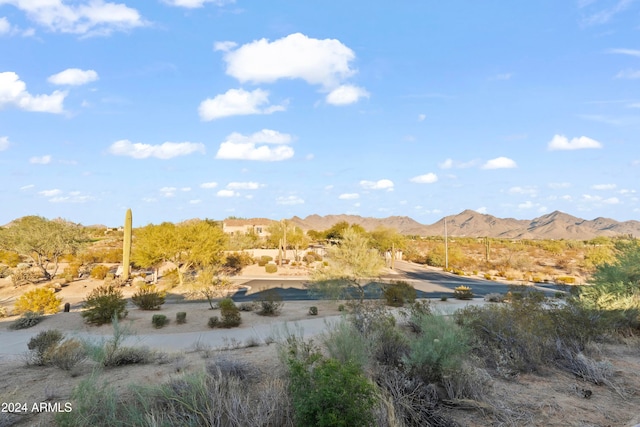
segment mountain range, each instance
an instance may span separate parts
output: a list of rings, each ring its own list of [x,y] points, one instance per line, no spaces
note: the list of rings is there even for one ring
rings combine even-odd
[[[621,222],[612,219],[600,217],[588,221],[559,211],[554,212],[529,220],[520,220],[512,218],[499,218],[491,215],[479,213],[472,210],[466,210],[456,215],[450,215],[430,225],[422,224],[407,216],[394,216],[383,218],[362,217],[355,215],[312,215],[302,218],[295,216],[289,220],[304,230],[326,230],[338,222],[345,221],[351,224],[359,224],[368,231],[381,227],[393,228],[404,235],[439,236],[444,234],[445,218],[448,236],[465,237],[485,237],[519,239],[570,239],[585,240],[600,236],[610,237],[624,235],[640,236],[640,221],[633,220]]]

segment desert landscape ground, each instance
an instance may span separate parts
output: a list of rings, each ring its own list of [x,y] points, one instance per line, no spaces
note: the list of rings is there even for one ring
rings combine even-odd
[[[114,334],[112,325],[92,326],[85,324],[79,313],[79,303],[90,289],[100,285],[101,281],[89,279],[76,281],[62,288],[59,294],[74,306],[70,313],[60,313],[48,316],[40,324],[24,331],[10,331],[9,326],[15,318],[9,317],[0,321],[2,379],[0,390],[2,403],[28,403],[27,413],[0,413],[0,425],[42,426],[54,424],[55,412],[33,413],[33,403],[75,404],[71,394],[80,382],[92,376],[125,395],[132,385],[148,386],[166,383],[187,374],[201,371],[217,360],[241,360],[254,366],[265,377],[283,369],[278,356],[278,333],[286,322],[292,328],[310,321],[309,306],[318,306],[318,316],[304,326],[306,337],[318,336],[329,322],[338,322],[345,314],[337,310],[341,302],[331,301],[286,301],[278,317],[259,316],[254,312],[243,313],[241,327],[228,330],[210,330],[205,321],[213,312],[206,301],[167,302],[159,312],[173,320],[178,311],[187,311],[187,323],[178,325],[174,320],[160,330],[151,325],[151,316],[157,312],[140,310],[130,304],[129,315],[119,324],[129,331],[127,345],[151,348],[155,353],[154,360],[146,364],[97,369],[95,362],[85,361],[67,372],[50,366],[29,366],[25,363],[26,339],[17,344],[22,351],[7,354],[8,342],[12,342],[12,336],[35,336],[38,332],[57,328],[70,337],[83,337],[94,340],[107,339]],[[462,426],[512,425],[593,426],[633,426],[640,423],[640,393],[640,342],[635,336],[600,345],[596,352],[612,367],[615,386],[594,385],[551,366],[540,373],[522,374],[510,379],[492,376],[490,389],[495,406],[442,408],[443,413]],[[0,300],[6,303],[24,290],[13,287],[8,278],[0,281]],[[449,304],[448,310],[470,304],[485,304],[481,298],[469,302],[433,300],[432,305]],[[259,277],[260,270],[256,264],[245,271],[245,277]],[[134,288],[124,288],[126,296],[133,294]],[[583,393],[585,389],[592,390],[588,400]],[[171,340],[161,340],[162,336],[172,336]],[[283,278],[289,277],[283,269]]]

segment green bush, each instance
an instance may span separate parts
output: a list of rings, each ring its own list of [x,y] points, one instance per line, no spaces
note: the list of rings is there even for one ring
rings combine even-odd
[[[176,314],[176,323],[178,324],[182,324],[186,323],[186,317],[187,313],[185,312],[179,312],[177,313]]]
[[[491,280],[494,278],[490,275],[492,274],[486,273],[484,275],[485,280]]]
[[[441,381],[445,375],[454,374],[461,369],[462,364],[470,349],[468,334],[451,320],[444,316],[422,316],[417,322],[421,331],[418,337],[410,342],[410,353],[405,359],[405,363],[408,369],[428,383]]]
[[[29,362],[40,366],[48,364],[49,360],[48,355],[51,349],[55,348],[62,340],[64,336],[59,330],[45,330],[30,339],[27,345],[30,352],[29,355]]]
[[[407,282],[399,281],[385,286],[383,292],[387,305],[395,307],[402,307],[406,301],[412,303],[415,301],[417,294],[415,288]]]
[[[85,309],[81,314],[87,323],[100,325],[111,322],[114,315],[119,319],[126,317],[128,313],[126,309],[126,301],[123,296],[122,291],[111,286],[106,285],[102,285],[90,292],[83,304]]]
[[[24,312],[22,316],[10,324],[9,328],[14,330],[23,329],[29,328],[34,326],[41,322],[43,318],[42,314],[38,312]]]
[[[236,327],[240,325],[241,321],[241,317],[239,308],[235,304],[231,298],[224,298],[219,302],[219,306],[221,311],[221,316],[220,327],[227,328]]]
[[[58,312],[61,304],[62,300],[55,295],[55,291],[53,289],[41,288],[37,288],[25,293],[18,298],[14,306],[14,313],[19,314],[27,312],[40,312],[46,314],[53,314]]]
[[[561,284],[575,284],[576,280],[576,278],[571,276],[559,276],[554,279],[555,282]]]
[[[273,264],[267,264],[266,266],[265,264],[265,269],[266,273],[275,273],[279,270],[278,269],[277,265]]]
[[[317,315],[318,313],[318,308],[315,306],[311,306],[309,309],[309,315]]]
[[[467,286],[459,286],[455,288],[454,289],[454,298],[462,300],[469,300],[473,299],[473,292],[471,288]]]
[[[217,316],[213,316],[209,318],[208,323],[207,323],[210,328],[215,328],[219,326],[220,325],[220,321],[218,317]]]
[[[290,393],[294,410],[296,424],[303,426],[335,426],[354,427],[374,425],[373,408],[376,402],[376,389],[366,378],[358,367],[351,362],[341,363],[334,359],[323,359],[312,365],[295,359],[290,359],[288,364],[290,377]]]
[[[161,328],[167,324],[168,322],[166,315],[158,314],[154,314],[152,317],[152,323],[155,328]]]
[[[270,262],[273,261],[273,257],[265,255],[264,255],[262,256],[261,256],[259,261],[264,262],[265,264]]]
[[[160,291],[153,285],[143,285],[132,297],[133,304],[143,310],[158,310],[165,302],[166,293],[164,291]]]
[[[264,292],[260,299],[257,302],[257,314],[265,316],[276,316],[280,314],[281,309],[284,304],[280,295],[276,290],[272,289]]]
[[[104,280],[106,277],[109,271],[109,267],[108,267],[104,265],[98,265],[94,267],[93,267],[90,272],[90,277],[96,279],[100,280]]]
[[[248,253],[244,252],[235,252],[227,255],[226,254],[223,266],[224,267],[232,272],[230,273],[236,273],[241,271],[245,267],[253,264],[255,261],[252,256]]]

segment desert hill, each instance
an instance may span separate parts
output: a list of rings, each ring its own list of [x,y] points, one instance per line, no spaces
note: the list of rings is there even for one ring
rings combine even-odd
[[[558,211],[553,212],[530,220],[520,220],[512,218],[499,218],[491,215],[478,213],[472,210],[466,210],[458,214],[446,217],[448,235],[460,237],[479,237],[486,236],[495,238],[528,239],[589,239],[600,236],[608,236],[627,235],[640,236],[640,221],[633,220],[621,222],[608,218],[599,217],[592,220],[586,220]],[[409,217],[403,216],[393,216],[385,218],[375,218],[344,214],[323,216],[313,215],[302,218],[295,216],[289,220],[304,230],[324,230],[341,221],[358,224],[369,231],[373,230],[377,227],[393,228],[406,235],[437,236],[444,234],[444,218],[430,225],[421,224]]]

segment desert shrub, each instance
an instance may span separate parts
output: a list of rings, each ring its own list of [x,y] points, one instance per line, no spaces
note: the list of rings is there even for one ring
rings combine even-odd
[[[134,305],[143,310],[158,310],[165,302],[166,293],[157,289],[154,285],[142,285],[139,289],[131,298]]]
[[[244,252],[234,252],[226,255],[224,260],[223,267],[227,269],[232,273],[236,273],[240,271],[245,267],[253,264],[255,261],[252,256],[248,253]]]
[[[268,264],[266,265],[265,266],[265,272],[270,274],[275,273],[279,270],[278,269],[277,265],[273,264]]]
[[[85,349],[81,342],[75,339],[67,339],[62,342],[48,351],[47,354],[48,363],[61,369],[68,371],[72,370],[77,364],[82,362],[88,357]]]
[[[97,265],[91,269],[90,273],[90,277],[96,279],[100,280],[104,280],[106,277],[109,271],[109,267],[104,265]]]
[[[310,306],[308,314],[311,315],[318,315],[318,310],[317,306]]]
[[[342,320],[328,327],[321,338],[328,355],[342,363],[350,362],[361,368],[365,367],[369,362],[369,356],[372,351],[373,342],[358,331],[352,323]]]
[[[24,267],[19,265],[19,266],[13,269],[11,275],[12,284],[15,286],[22,286],[27,284],[31,284],[37,282],[42,276],[42,272],[38,270],[25,266]]]
[[[258,266],[263,267],[267,265],[268,263],[268,262],[261,259],[259,260],[258,261]]]
[[[112,286],[102,285],[90,292],[83,304],[85,309],[81,314],[85,319],[86,322],[99,325],[111,322],[114,315],[119,319],[125,318],[128,313],[126,310],[126,302],[121,291]]]
[[[0,307],[0,318],[3,318],[8,316],[8,309],[7,311],[6,307]]]
[[[27,345],[29,352],[29,363],[42,366],[47,364],[49,362],[48,353],[51,349],[57,346],[62,340],[64,336],[61,331],[53,329],[51,330],[46,330],[39,333],[30,339]]]
[[[487,273],[485,273],[484,276],[485,280],[492,280],[493,278],[491,274]]]
[[[214,316],[210,317],[207,324],[210,328],[214,328],[219,327],[220,323],[220,321],[218,317],[217,316]]]
[[[421,333],[409,343],[410,349],[409,354],[405,359],[405,364],[409,370],[427,382],[441,382],[445,375],[453,375],[460,370],[463,362],[470,350],[468,333],[445,316],[422,316],[419,323]]]
[[[290,379],[290,389],[296,424],[307,426],[369,426],[374,424],[373,409],[376,402],[375,387],[365,377],[356,364],[349,362],[341,363],[334,359],[321,359],[312,364],[292,358],[288,363],[288,368]]]
[[[239,305],[240,312],[241,311],[249,312],[254,311],[255,308],[256,310],[256,303],[254,302],[244,302]]]
[[[75,262],[71,263],[64,269],[63,273],[63,277],[67,282],[71,282],[77,278],[78,278],[80,273],[80,269],[82,266],[82,264],[78,262]]]
[[[417,295],[415,288],[407,282],[402,281],[398,281],[384,286],[383,294],[387,304],[388,305],[396,307],[402,307],[405,302],[414,302]]]
[[[345,310],[345,305],[343,304],[339,304],[338,307],[338,311],[340,312],[344,312]]]
[[[283,305],[284,305],[281,295],[274,289],[266,290],[258,301],[257,299],[257,314],[265,316],[275,316],[279,315]]]
[[[210,377],[217,380],[233,378],[241,381],[242,382],[256,382],[260,377],[260,370],[248,362],[242,360],[223,357],[216,357],[210,362],[206,364],[206,371]]]
[[[421,331],[420,326],[421,321],[422,317],[432,315],[432,311],[431,304],[428,300],[420,300],[413,303],[408,307],[400,311],[400,316],[405,319],[406,325],[414,332],[418,333]]]
[[[317,261],[322,261],[322,256],[314,252],[309,252],[304,255],[303,260],[306,264],[310,264]]]
[[[489,302],[504,302],[505,298],[503,294],[497,293],[490,293],[484,296],[484,301]]]
[[[260,261],[267,263],[273,261],[273,257],[265,255],[264,255],[260,257]]]
[[[131,347],[125,346],[117,349],[109,358],[105,360],[104,366],[109,367],[113,367],[137,364],[146,364],[151,363],[154,359],[154,353],[148,347]]]
[[[12,268],[15,268],[21,261],[20,255],[15,252],[8,251],[4,251],[0,250],[0,263],[6,264],[7,265]]]
[[[11,272],[8,266],[1,264],[0,265],[0,279],[3,278],[10,276]]]
[[[34,326],[41,322],[43,318],[42,314],[38,312],[32,312],[28,311],[28,312],[23,313],[21,317],[12,322],[9,326],[10,329],[16,330],[29,328]]]
[[[446,302],[448,300],[448,296],[446,295],[441,295],[440,298],[441,301]]]
[[[186,323],[186,319],[187,313],[185,312],[179,312],[177,313],[176,314],[176,323],[178,324],[182,324]]]
[[[554,279],[555,282],[561,284],[575,284],[576,280],[576,278],[571,276],[559,276]]]
[[[154,314],[152,317],[152,323],[155,328],[161,328],[167,324],[168,322],[166,315],[158,314]]]
[[[37,288],[25,293],[18,298],[14,306],[14,313],[18,314],[30,311],[33,312],[39,312],[47,314],[53,314],[58,312],[61,304],[62,300],[56,296],[54,290],[45,288]]]
[[[462,300],[469,300],[473,299],[473,292],[471,288],[463,285],[464,286],[459,286],[455,288],[454,289],[454,298]]]
[[[241,317],[239,308],[235,304],[231,298],[224,298],[219,302],[219,306],[221,311],[221,316],[220,327],[227,328],[236,327],[240,325],[241,321]]]

